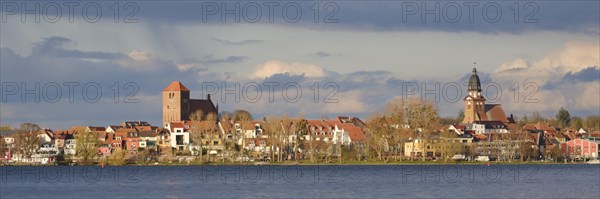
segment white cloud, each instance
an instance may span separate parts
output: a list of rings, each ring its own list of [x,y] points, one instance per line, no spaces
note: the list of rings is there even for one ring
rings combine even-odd
[[[361,113],[367,111],[367,105],[361,101],[362,93],[360,90],[352,90],[354,91],[341,92],[333,95],[331,99],[336,99],[338,102],[330,103],[325,103],[323,110],[328,113]]]
[[[317,66],[313,64],[299,63],[288,63],[281,61],[276,60],[272,60],[264,63],[250,73],[250,78],[260,78],[260,79],[269,77],[275,74],[282,74],[287,73],[291,75],[303,75],[307,77],[322,77],[326,76],[329,72],[325,69],[321,67]]]
[[[550,79],[560,77],[569,72],[574,73],[591,66],[600,66],[600,45],[590,42],[585,42],[573,41],[571,42],[567,42],[561,50],[552,52],[539,60],[531,61],[519,58],[507,63],[501,64],[492,75],[493,79],[498,80],[530,80],[540,82],[546,82]]]
[[[592,66],[600,67],[600,46],[594,43],[578,42],[567,42],[561,50],[550,52],[545,56],[538,60],[528,60],[520,58],[506,63],[499,66],[495,72],[491,74],[492,80],[500,84],[502,88],[502,103],[508,113],[512,111],[530,113],[534,111],[547,112],[552,112],[557,111],[560,107],[564,107],[571,111],[577,111],[588,112],[592,110],[600,108],[600,78],[587,82],[579,82],[575,80],[565,81],[564,77],[568,74],[573,74]],[[514,90],[517,85],[519,90]],[[514,95],[518,92],[518,97]],[[553,86],[545,86],[549,84]]]
[[[164,62],[160,60],[157,56],[155,56],[150,53],[139,50],[133,50],[129,52],[127,57],[116,62],[123,67],[129,69],[134,70],[139,72],[142,71],[154,71],[158,69]]]
[[[600,105],[600,85],[598,81],[594,82],[592,82],[579,85],[577,86],[582,89],[581,91],[581,95],[576,99],[575,103],[579,109],[586,110],[594,110],[594,109],[598,110]]]
[[[187,71],[194,68],[204,69],[205,67],[200,63],[180,63],[176,65],[178,69],[178,70],[183,71]]]

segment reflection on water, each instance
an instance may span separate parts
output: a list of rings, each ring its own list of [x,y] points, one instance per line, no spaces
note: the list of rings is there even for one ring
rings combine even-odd
[[[490,197],[547,198],[600,198],[600,165],[414,165],[397,165],[375,166],[368,166],[133,166],[117,167],[79,166],[0,167],[0,198],[82,198],[86,197],[97,198],[253,198],[261,197],[290,198],[400,198],[413,197],[474,198]]]

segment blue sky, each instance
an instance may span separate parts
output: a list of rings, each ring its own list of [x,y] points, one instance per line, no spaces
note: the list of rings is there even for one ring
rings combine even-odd
[[[235,1],[220,2],[168,1],[122,2],[57,2],[39,1],[38,15],[22,15],[23,9],[35,10],[36,2],[2,1],[0,31],[0,70],[2,97],[0,123],[15,125],[22,122],[35,122],[51,128],[67,128],[73,125],[110,125],[126,120],[145,120],[159,126],[161,118],[161,92],[172,80],[179,80],[192,90],[192,97],[204,98],[203,85],[224,83],[230,90],[238,83],[242,100],[236,103],[232,95],[212,95],[222,110],[248,109],[257,117],[273,114],[301,115],[312,119],[323,116],[350,115],[366,118],[383,107],[389,99],[410,95],[401,88],[415,83],[430,90],[439,86],[435,92],[440,98],[438,105],[442,116],[454,116],[463,105],[454,84],[462,85],[476,65],[490,101],[503,104],[506,112],[518,116],[536,111],[552,117],[560,107],[565,107],[574,115],[600,114],[600,3],[596,1],[485,1],[481,2],[347,1],[334,2],[293,1],[271,2]],[[102,96],[96,100],[86,100],[81,94],[84,86],[102,90]],[[296,90],[287,89],[287,99],[282,96],[283,85],[300,84],[303,95],[296,101],[292,99]],[[36,81],[40,83],[40,102],[27,95],[23,103],[21,91],[35,88]],[[279,83],[271,102],[264,83]],[[78,83],[71,103],[66,84]],[[316,83],[320,87],[318,102],[314,101]],[[114,97],[117,83],[119,88],[117,104]],[[56,95],[55,84],[61,87],[61,95]],[[86,99],[96,98],[88,89]],[[122,102],[127,94],[135,94],[126,102]],[[261,85],[261,94],[251,85]],[[20,91],[12,95],[14,84]],[[94,12],[96,7],[102,12],[101,16]],[[69,5],[73,5],[73,14],[69,13]],[[323,103],[328,95],[331,103]],[[422,96],[419,91],[412,96]],[[436,100],[430,94],[424,96]],[[261,95],[260,100],[251,100]]]

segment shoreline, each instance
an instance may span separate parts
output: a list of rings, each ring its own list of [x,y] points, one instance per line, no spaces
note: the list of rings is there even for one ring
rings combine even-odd
[[[390,163],[376,162],[360,162],[344,163],[340,164],[336,163],[306,163],[292,162],[294,163],[286,162],[269,162],[258,164],[253,162],[243,163],[233,163],[229,162],[223,163],[205,163],[201,164],[197,163],[175,163],[141,164],[109,165],[96,164],[88,165],[53,164],[0,164],[0,167],[11,167],[44,166],[96,166],[101,167],[132,166],[147,167],[158,166],[400,166],[423,165],[480,165],[484,166],[503,165],[594,165],[585,162],[577,163],[542,162],[437,162],[416,161],[412,162],[394,162]]]

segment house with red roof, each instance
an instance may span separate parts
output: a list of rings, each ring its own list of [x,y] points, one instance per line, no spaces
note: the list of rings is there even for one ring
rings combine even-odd
[[[365,138],[365,134],[360,127],[356,125],[355,121],[359,121],[360,120],[346,119],[350,117],[338,117],[333,120],[306,120],[309,134],[307,136],[307,140],[322,141],[329,143],[339,143],[343,145],[351,145],[349,144],[364,142]]]
[[[170,144],[171,147],[177,150],[187,150],[189,149],[190,139],[190,135],[189,131],[190,127],[189,124],[186,124],[182,122],[169,122],[166,127],[167,130],[169,130]]]

